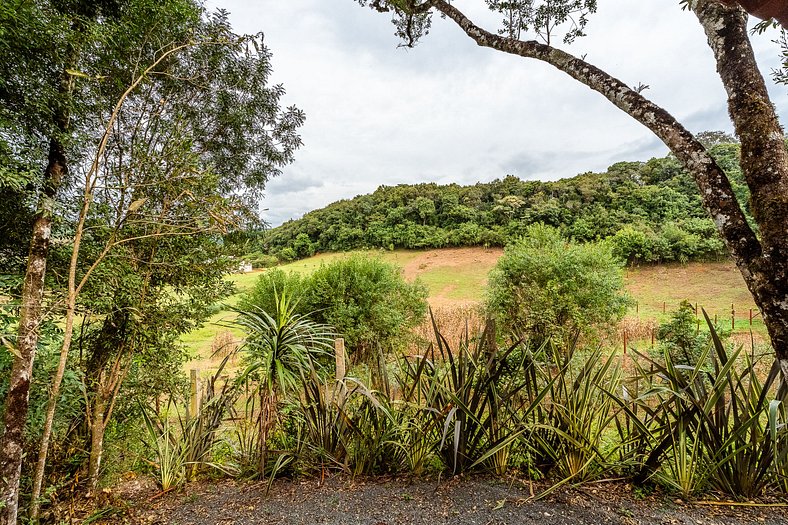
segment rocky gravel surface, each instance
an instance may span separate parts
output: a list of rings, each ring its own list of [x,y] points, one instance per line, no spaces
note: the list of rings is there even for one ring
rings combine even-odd
[[[126,516],[126,522],[143,525],[285,525],[399,525],[414,524],[437,525],[585,525],[600,524],[687,525],[788,524],[788,507],[776,502],[733,506],[706,501],[687,504],[663,494],[639,496],[628,485],[620,483],[603,483],[556,491],[547,498],[535,501],[530,498],[532,487],[520,481],[507,483],[500,480],[472,479],[452,479],[444,482],[382,479],[352,479],[335,477],[325,480],[277,481],[267,496],[265,484],[227,482],[192,484],[184,492],[141,501]]]

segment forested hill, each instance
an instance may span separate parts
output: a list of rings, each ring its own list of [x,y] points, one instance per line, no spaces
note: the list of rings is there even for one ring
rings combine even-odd
[[[623,162],[612,165],[605,173],[587,173],[553,182],[526,181],[511,175],[500,180],[468,186],[428,184],[381,186],[374,193],[340,201],[271,230],[265,237],[266,250],[284,260],[308,256],[317,251],[341,251],[364,248],[429,248],[478,245],[501,246],[520,234],[528,224],[539,222],[559,227],[567,236],[580,241],[611,239],[619,255],[628,260],[653,261],[685,260],[718,257],[725,254],[725,248],[712,223],[702,208],[697,188],[675,158],[669,156],[642,162]],[[746,204],[748,197],[738,166],[739,147],[735,144],[716,144],[711,151],[729,175],[740,200]]]

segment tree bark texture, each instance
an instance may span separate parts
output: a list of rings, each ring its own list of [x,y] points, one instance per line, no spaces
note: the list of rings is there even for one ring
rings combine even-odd
[[[88,476],[91,493],[97,488],[100,476],[104,450],[103,448],[105,432],[112,415],[120,389],[131,365],[131,355],[125,355],[126,345],[120,342],[117,346],[118,352],[112,363],[108,364],[106,360],[102,362],[99,368],[94,368],[94,372],[90,376],[95,378],[94,395],[89,398],[88,408],[90,416],[88,422],[91,437]],[[108,338],[112,346],[112,340]],[[92,400],[93,406],[89,406]]]
[[[97,488],[103,455],[103,444],[106,427],[106,419],[107,403],[102,385],[99,385],[95,396],[91,419],[90,420],[90,430],[91,436],[88,475],[91,493]]]
[[[618,79],[590,64],[561,50],[533,41],[521,41],[485,31],[477,26],[455,7],[444,0],[431,0],[413,9],[419,11],[435,8],[452,20],[478,45],[548,63],[606,97],[612,103],[651,130],[668,146],[696,181],[706,210],[714,221],[761,311],[784,376],[788,378],[788,167],[782,131],[767,93],[764,80],[758,69],[747,34],[746,15],[739,7],[730,7],[708,0],[698,3],[696,13],[707,34],[716,59],[718,72],[728,93],[730,115],[742,144],[741,166],[751,193],[753,214],[760,230],[760,240],[748,223],[725,173],[693,135],[665,110],[650,101]]]
[[[788,156],[785,148],[783,132],[768,94],[764,80],[758,68],[747,32],[747,17],[741,10],[722,6],[714,2],[708,2],[697,7],[696,14],[706,34],[717,63],[717,70],[728,95],[729,114],[741,143],[741,168],[751,193],[751,210],[760,230],[761,252],[751,260],[745,271],[739,264],[748,286],[761,310],[771,341],[784,373],[788,376]]]
[[[29,392],[32,376],[32,371],[41,323],[45,273],[50,242],[53,199],[67,168],[63,147],[57,139],[50,140],[48,164],[44,175],[45,187],[39,202],[37,216],[34,222],[21,302],[18,336],[15,346],[17,353],[14,358],[5,405],[4,420],[5,428],[0,444],[0,470],[3,506],[0,510],[0,525],[16,525],[25,426],[29,407]]]

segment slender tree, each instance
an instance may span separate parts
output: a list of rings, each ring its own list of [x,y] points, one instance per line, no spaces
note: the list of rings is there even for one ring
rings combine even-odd
[[[700,141],[664,109],[647,99],[641,92],[583,59],[550,45],[561,35],[566,43],[582,35],[589,15],[596,11],[596,0],[518,0],[510,1],[486,0],[488,7],[504,16],[503,28],[499,32],[484,30],[454,5],[444,0],[359,0],[378,11],[394,13],[397,33],[411,46],[429,30],[432,15],[437,12],[452,21],[480,46],[510,54],[546,62],[594,90],[656,134],[670,149],[697,183],[706,210],[714,221],[761,311],[783,376],[788,379],[788,213],[788,160],[781,127],[753,53],[748,33],[746,12],[738,5],[725,5],[713,0],[695,0],[685,3],[697,18],[715,57],[717,72],[728,94],[728,108],[735,131],[741,143],[741,168],[751,195],[751,210],[758,228],[758,234],[748,224],[728,178]],[[523,39],[528,34],[537,36],[535,40]]]
[[[4,430],[0,443],[0,477],[2,484],[0,524],[16,524],[19,484],[23,451],[23,433],[28,411],[30,383],[41,321],[45,278],[56,196],[66,181],[68,170],[66,145],[72,130],[73,113],[79,103],[74,93],[76,64],[81,49],[88,39],[88,26],[102,14],[113,15],[117,4],[111,1],[79,2],[54,6],[26,2],[4,3],[0,8],[0,23],[4,29],[0,34],[2,47],[8,52],[1,71],[0,98],[3,102],[2,119],[3,135],[1,140],[15,149],[18,143],[48,142],[45,166],[39,185],[39,193],[32,228],[22,292],[15,354],[5,401]],[[31,85],[29,76],[39,76],[41,83]]]
[[[90,479],[94,485],[101,465],[104,431],[127,373],[135,366],[134,357],[188,329],[207,307],[197,296],[196,282],[222,289],[216,237],[256,215],[255,205],[267,180],[291,160],[300,142],[297,132],[304,115],[297,108],[279,109],[282,86],[269,86],[270,55],[260,35],[241,37],[232,33],[224,12],[208,17],[197,3],[190,0],[106,0],[99,2],[18,2],[0,5],[2,47],[11,50],[11,68],[3,60],[0,83],[0,156],[3,160],[1,184],[25,178],[8,172],[32,164],[39,148],[23,146],[49,140],[49,164],[39,185],[39,210],[33,225],[10,388],[6,398],[5,429],[2,440],[3,502],[0,523],[16,523],[23,436],[37,333],[43,314],[44,280],[53,216],[72,241],[65,299],[66,337],[52,388],[34,482],[32,515],[35,519],[60,384],[68,358],[79,294],[89,289],[97,271],[106,280],[105,260],[128,260],[127,268],[144,276],[133,301],[127,295],[121,310],[84,310],[104,317],[104,338],[119,345],[94,344],[95,356],[86,365],[89,387],[87,423],[91,431]],[[191,297],[194,307],[170,305],[178,320],[163,316],[163,303],[174,288]],[[75,207],[70,205],[75,180],[85,180]],[[144,323],[157,324],[159,329],[140,337]],[[102,300],[115,293],[104,282]],[[205,302],[217,296],[212,292],[201,292]],[[191,242],[161,240],[191,236]],[[189,270],[173,271],[176,261]],[[25,159],[11,159],[23,150]],[[111,280],[122,291],[125,283]]]

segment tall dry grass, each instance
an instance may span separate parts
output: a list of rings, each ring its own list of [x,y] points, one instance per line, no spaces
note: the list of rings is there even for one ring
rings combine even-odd
[[[432,318],[429,314],[413,331],[413,336],[406,352],[408,356],[421,355],[430,343],[435,343],[435,325],[446,340],[453,347],[459,346],[464,334],[477,334],[482,332],[485,324],[485,320],[479,305],[465,305],[457,307],[447,307],[432,309]],[[433,318],[435,323],[433,327]]]

